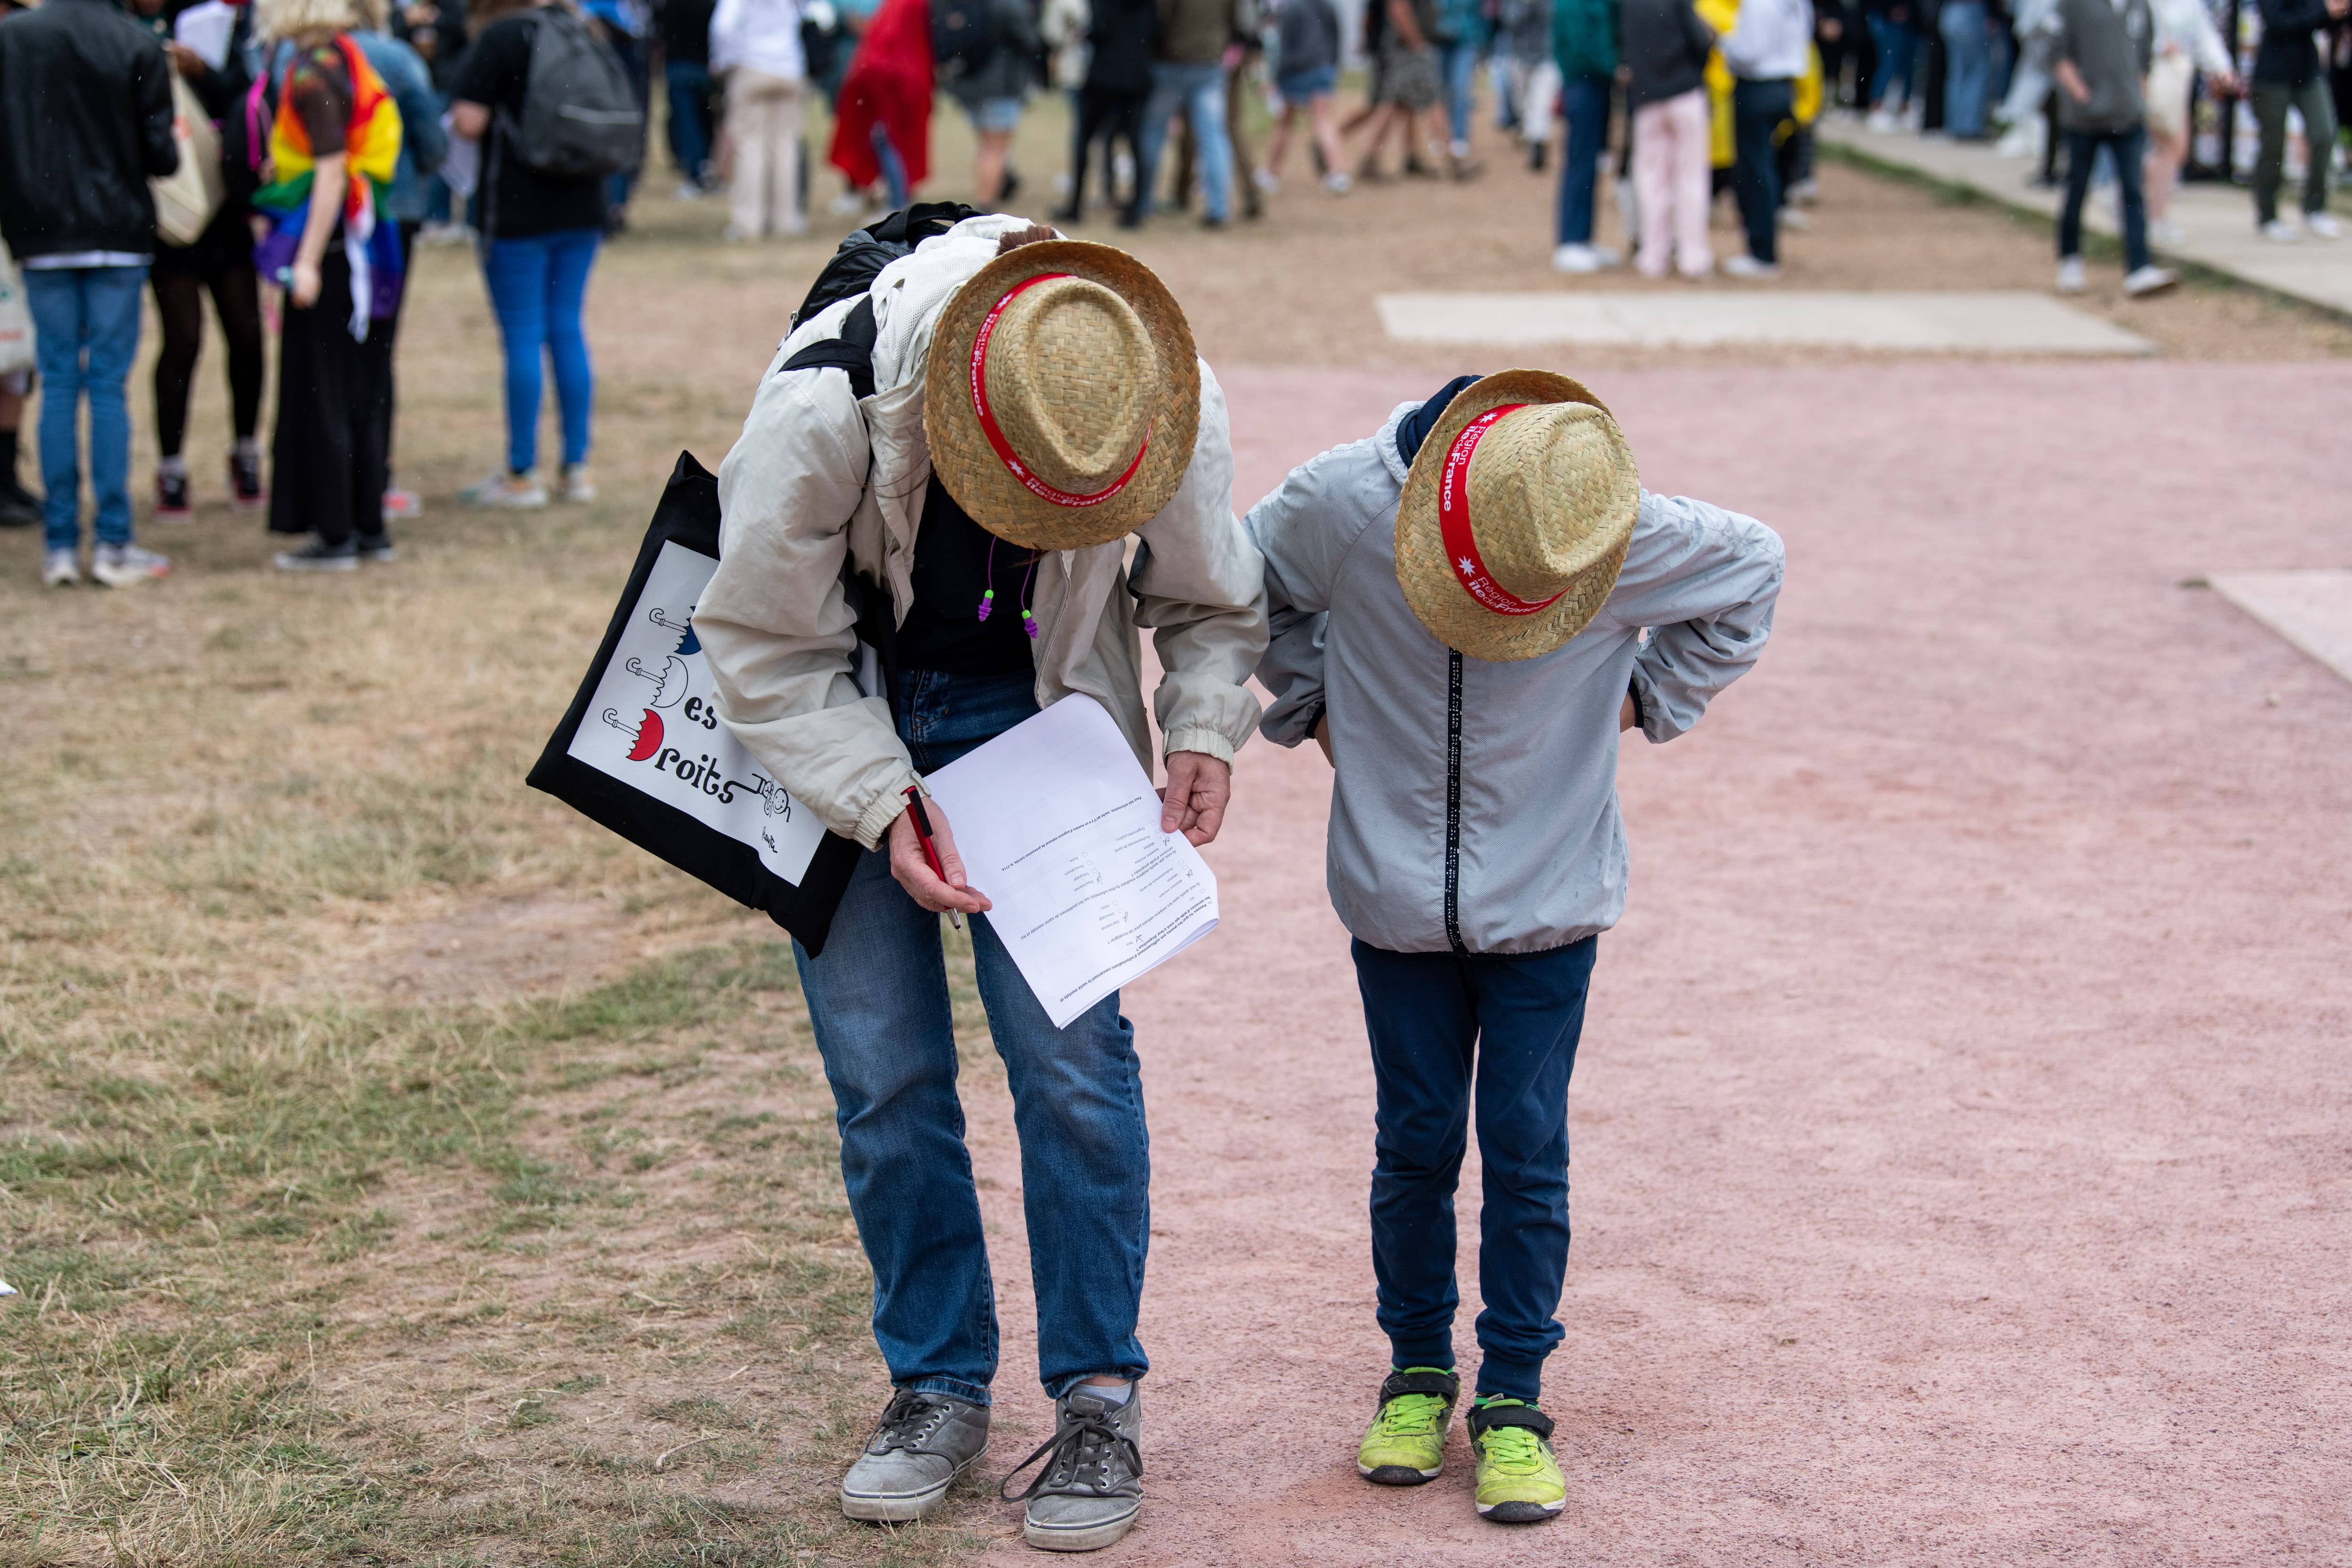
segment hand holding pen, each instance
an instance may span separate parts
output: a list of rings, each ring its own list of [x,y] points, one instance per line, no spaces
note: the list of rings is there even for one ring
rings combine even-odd
[[[988,898],[968,885],[945,814],[925,800],[918,787],[909,785],[906,792],[908,806],[890,826],[888,839],[892,874],[921,908],[948,914],[960,930],[962,913],[984,912],[992,907]]]

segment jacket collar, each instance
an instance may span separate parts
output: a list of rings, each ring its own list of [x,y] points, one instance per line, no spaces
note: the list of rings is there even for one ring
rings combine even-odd
[[[923,242],[912,252],[887,264],[876,278],[869,291],[875,306],[878,330],[874,358],[876,386],[885,392],[921,377],[938,317],[959,288],[995,257],[1002,235],[1029,226],[1030,219],[1014,215],[991,214],[970,218]]]
[[[1398,439],[1399,429],[1404,420],[1420,407],[1423,400],[1415,399],[1398,404],[1374,439],[1375,447],[1391,476],[1401,489],[1408,475],[1409,464],[1401,454]]]

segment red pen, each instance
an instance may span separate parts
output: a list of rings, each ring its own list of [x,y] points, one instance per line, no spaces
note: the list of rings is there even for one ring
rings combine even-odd
[[[918,786],[908,786],[905,792],[908,801],[919,842],[930,868],[942,882],[948,881],[943,865],[934,845],[931,826]],[[954,929],[962,930],[962,924],[960,914],[951,909],[948,911]]]

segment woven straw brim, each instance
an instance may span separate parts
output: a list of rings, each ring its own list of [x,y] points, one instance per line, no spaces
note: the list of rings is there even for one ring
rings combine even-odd
[[[1200,378],[1194,342],[1182,311],[1160,280],[1139,260],[1109,246],[1057,239],[1023,246],[982,267],[949,301],[937,323],[927,362],[923,422],[935,475],[981,527],[1011,543],[1033,550],[1076,550],[1120,539],[1160,513],[1179,489],[1192,455],[1199,418]],[[1044,273],[1064,273],[1098,284],[1118,295],[1142,321],[1158,356],[1148,445],[1135,475],[1118,494],[1094,506],[1064,507],[1034,494],[1008,471],[982,429],[970,395],[968,370],[973,342],[992,308],[1015,285]],[[1129,382],[1146,374],[1146,367],[1111,364],[1099,367],[1098,374]]]
[[[1633,456],[1606,405],[1579,383],[1553,373],[1510,369],[1481,379],[1457,395],[1423,442],[1408,472],[1396,520],[1396,573],[1408,603],[1428,631],[1451,648],[1481,659],[1504,663],[1536,658],[1558,648],[1589,626],[1615,586],[1638,512],[1640,488]],[[1440,527],[1439,489],[1447,451],[1470,421],[1500,405],[1566,403],[1585,404],[1601,412],[1595,463],[1573,493],[1543,496],[1566,515],[1526,520],[1529,527],[1553,527],[1576,542],[1572,553],[1583,559],[1556,602],[1531,616],[1504,616],[1479,604],[1463,585],[1449,561]],[[1507,589],[1524,591],[1503,574],[1504,541],[1490,541],[1474,508],[1474,529],[1480,533],[1480,552]],[[1484,444],[1473,468],[1489,458]]]

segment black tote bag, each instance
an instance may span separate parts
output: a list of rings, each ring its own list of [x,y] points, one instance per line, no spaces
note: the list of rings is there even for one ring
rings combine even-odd
[[[764,911],[814,955],[822,950],[835,910],[861,851],[854,842],[823,828],[807,808],[765,773],[717,718],[707,666],[689,617],[718,562],[720,513],[716,481],[688,453],[681,453],[644,541],[627,584],[585,679],[526,782],[748,907]]]

